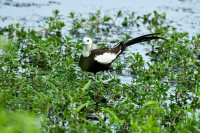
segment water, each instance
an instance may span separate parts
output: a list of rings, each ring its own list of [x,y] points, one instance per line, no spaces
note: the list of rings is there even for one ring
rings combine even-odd
[[[155,10],[159,12],[166,12],[167,16],[167,20],[171,26],[175,27],[181,31],[186,31],[193,35],[199,33],[200,27],[200,1],[196,0],[137,0],[108,0],[110,1],[104,0],[99,1],[83,0],[76,1],[72,0],[30,0],[0,0],[0,27],[6,26],[13,23],[21,23],[31,27],[44,23],[45,19],[52,15],[52,10],[59,9],[61,13],[65,19],[63,20],[67,23],[69,21],[68,16],[69,12],[73,12],[85,14],[89,13],[94,12],[99,9],[105,14],[111,15],[116,14],[116,12],[120,10],[124,11],[135,12],[139,15],[141,15],[152,12]]]

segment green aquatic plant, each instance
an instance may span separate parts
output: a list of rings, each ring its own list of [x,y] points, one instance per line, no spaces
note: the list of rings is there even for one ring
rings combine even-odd
[[[41,127],[41,123],[40,125],[41,120],[33,115],[34,114],[23,111],[12,112],[8,110],[2,109],[1,107],[0,112],[0,128],[1,132],[6,133],[22,132],[31,133],[41,133],[42,131],[40,127]]]
[[[27,28],[20,24],[10,25],[1,29],[3,35],[0,38],[0,55],[0,96],[1,106],[7,111],[0,111],[1,119],[1,131],[14,130],[18,130],[21,126],[21,130],[33,132],[41,131],[46,132],[199,132],[199,122],[200,116],[198,112],[200,107],[199,75],[200,65],[198,60],[200,43],[199,41],[200,35],[198,34],[190,38],[189,32],[178,32],[175,28],[165,24],[166,14],[155,12],[139,16],[135,13],[125,13],[119,10],[114,16],[103,14],[100,10],[82,17],[80,14],[70,13],[71,25],[69,26],[72,32],[65,34],[63,33],[66,23],[64,23],[58,10],[55,10],[50,18],[46,20],[45,25],[38,28],[38,30]],[[141,45],[150,46],[147,56],[151,59],[148,63],[139,52],[129,49],[114,62],[111,72],[115,77],[108,85],[92,81],[90,73],[82,72],[78,65],[79,58],[82,48],[82,37],[80,33],[87,35],[89,31],[96,37],[94,40],[98,47],[110,47],[125,38],[130,39],[134,36],[127,32],[121,33],[132,27],[138,30],[142,26],[153,33],[158,32],[169,41],[162,41],[148,42]],[[123,84],[119,76],[125,76],[131,78],[129,84]],[[118,21],[122,22],[127,16],[127,26],[122,26]],[[33,126],[34,120],[41,124],[41,126]],[[36,118],[32,115],[42,116],[42,121]],[[100,73],[98,77],[106,78],[106,76]],[[21,113],[17,113],[22,110],[26,110]],[[28,112],[32,112],[30,116]]]
[[[4,50],[2,51],[4,52],[13,51],[17,51],[16,47],[11,44],[13,44],[12,40],[8,39],[8,37],[6,36],[0,36],[0,49]]]

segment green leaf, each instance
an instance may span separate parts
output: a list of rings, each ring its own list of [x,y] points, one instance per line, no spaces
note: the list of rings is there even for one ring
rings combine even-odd
[[[108,113],[112,116],[115,121],[117,121],[117,123],[124,123],[124,120],[120,120],[116,115],[116,114],[108,109],[104,108],[102,108],[104,112]]]
[[[89,103],[85,103],[83,104],[82,104],[75,109],[76,114],[77,113],[84,107]]]
[[[161,15],[162,18],[165,18],[166,17],[166,13],[164,11]]]
[[[80,118],[83,120],[91,126],[93,126],[93,123],[90,121],[84,118]]]
[[[112,19],[112,18],[108,16],[104,16],[103,20],[106,22]]]
[[[130,128],[132,132],[137,131],[138,132],[142,132],[141,126],[138,125],[138,121],[134,122],[135,121],[131,120],[131,127]]]
[[[102,120],[97,114],[96,116],[101,123],[106,127],[107,127],[104,121],[105,120]]]
[[[75,14],[74,12],[70,12],[70,17],[73,18],[74,18]]]
[[[158,101],[149,101],[147,102],[143,105],[143,109],[145,106],[152,105],[158,105]]]
[[[88,90],[91,85],[91,80],[89,80],[88,83],[87,82],[82,89],[81,87],[81,89],[84,93],[87,88]]]
[[[122,15],[122,11],[120,9],[117,14],[117,17],[121,17]]]
[[[183,123],[183,120],[182,120],[178,122],[175,127],[175,131],[179,131],[178,130]]]
[[[27,91],[30,92],[31,92],[41,97],[42,97],[40,93],[35,90],[29,87],[31,86],[27,85]]]

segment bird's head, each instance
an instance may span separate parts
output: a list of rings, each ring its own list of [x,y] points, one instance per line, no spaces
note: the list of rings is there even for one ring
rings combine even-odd
[[[88,56],[90,55],[92,50],[93,48],[93,42],[91,38],[85,37],[83,40],[82,44],[84,45],[83,48],[83,57],[85,52],[85,56]],[[86,55],[86,53],[87,53],[87,54]],[[88,54],[89,54],[89,55],[88,55]]]
[[[85,37],[83,40],[84,47],[85,46],[91,48],[93,46],[93,42],[91,38]]]

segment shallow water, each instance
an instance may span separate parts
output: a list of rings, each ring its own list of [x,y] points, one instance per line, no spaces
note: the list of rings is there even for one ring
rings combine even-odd
[[[52,10],[59,9],[65,20],[63,21],[68,22],[68,17],[69,12],[74,12],[78,13],[87,14],[91,12],[95,12],[99,9],[105,14],[111,14],[109,15],[115,14],[119,10],[132,12],[133,11],[140,15],[147,13],[153,12],[155,10],[159,12],[166,12],[167,16],[167,20],[171,26],[175,27],[181,31],[186,31],[193,35],[199,33],[200,27],[200,1],[196,0],[137,0],[108,0],[110,1],[104,0],[99,1],[83,0],[76,1],[72,0],[40,0],[0,0],[0,23],[1,27],[9,24],[16,23],[22,23],[28,26],[32,27],[36,25],[44,23],[47,18],[52,15]]]

